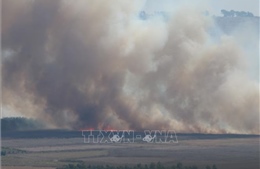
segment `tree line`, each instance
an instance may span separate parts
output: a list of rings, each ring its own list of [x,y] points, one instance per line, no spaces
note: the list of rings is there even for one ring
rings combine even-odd
[[[30,119],[22,117],[6,117],[1,119],[1,130],[4,131],[18,131],[29,130],[33,130],[45,128],[44,124],[43,123],[39,121],[34,119]]]
[[[224,17],[254,17],[254,14],[250,12],[241,11],[237,11],[231,10],[229,11],[222,9],[221,12],[222,13]]]

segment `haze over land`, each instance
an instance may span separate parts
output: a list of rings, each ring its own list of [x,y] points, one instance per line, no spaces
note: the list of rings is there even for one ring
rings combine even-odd
[[[226,133],[250,133],[259,134],[259,75],[258,71],[259,23],[259,18],[250,19],[236,26],[229,26],[229,19],[220,19],[216,21],[199,10],[181,5],[167,13],[167,17],[156,15],[144,21],[139,15],[146,1],[120,1],[50,0],[35,1],[27,0],[3,0],[2,27],[2,74],[3,112],[14,112],[27,117],[33,117],[44,121],[51,127],[77,129],[97,128],[102,129],[171,129],[181,132]],[[224,32],[230,27],[234,29],[229,32]]]

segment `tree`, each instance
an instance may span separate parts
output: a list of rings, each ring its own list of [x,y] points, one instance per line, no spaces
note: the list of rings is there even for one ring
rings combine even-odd
[[[229,11],[222,9],[221,12],[224,16],[225,17],[254,17],[253,13],[249,12],[241,11],[235,11],[233,10]]]
[[[177,169],[182,169],[183,168],[182,163],[178,162],[177,165]]]
[[[247,12],[247,16],[250,17],[254,17],[254,14],[250,12]]]
[[[206,169],[211,169],[211,167],[210,166],[206,166]]]
[[[228,15],[228,11],[227,11],[223,9],[222,8],[221,12],[224,16],[225,17],[229,16]]]
[[[6,151],[1,151],[1,156],[6,156]]]
[[[144,11],[142,11],[139,13],[139,17],[144,20],[148,19],[147,18],[146,12]]]
[[[230,16],[233,17],[235,17],[235,11],[233,10],[230,11]]]
[[[151,163],[149,168],[151,169],[155,169],[156,167],[155,163]]]

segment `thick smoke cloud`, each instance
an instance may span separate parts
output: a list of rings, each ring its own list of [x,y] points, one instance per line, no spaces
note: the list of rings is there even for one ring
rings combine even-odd
[[[137,16],[146,2],[138,1],[128,1],[44,0],[2,0],[2,81],[4,110],[12,110],[27,116],[41,119],[48,123],[50,127],[59,127],[75,129],[99,128],[107,129],[111,128],[120,129],[173,129],[180,132],[231,133],[259,133],[259,85],[258,81],[250,79],[246,70],[246,57],[232,37],[223,36],[218,41],[207,32],[215,26],[209,17],[204,16],[196,10],[183,8],[170,14],[166,20],[160,16],[155,16],[147,20],[142,20]]]

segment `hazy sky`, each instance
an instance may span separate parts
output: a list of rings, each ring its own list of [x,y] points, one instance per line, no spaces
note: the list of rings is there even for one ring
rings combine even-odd
[[[220,9],[224,9],[228,10],[245,11],[249,11],[253,13],[254,15],[259,16],[259,0],[195,0],[197,1],[191,0],[165,0],[161,1],[155,0],[147,0],[145,7],[145,10],[153,11],[158,10],[165,10],[169,11],[174,9],[178,7],[179,4],[184,4],[188,6],[193,5],[191,6],[196,6],[204,10],[208,10],[209,11],[211,15],[221,15]]]
[[[210,5],[212,9],[211,10],[213,14],[219,15],[221,9],[232,10],[245,11],[249,11],[251,12],[255,15],[259,16],[259,0],[210,0]]]

